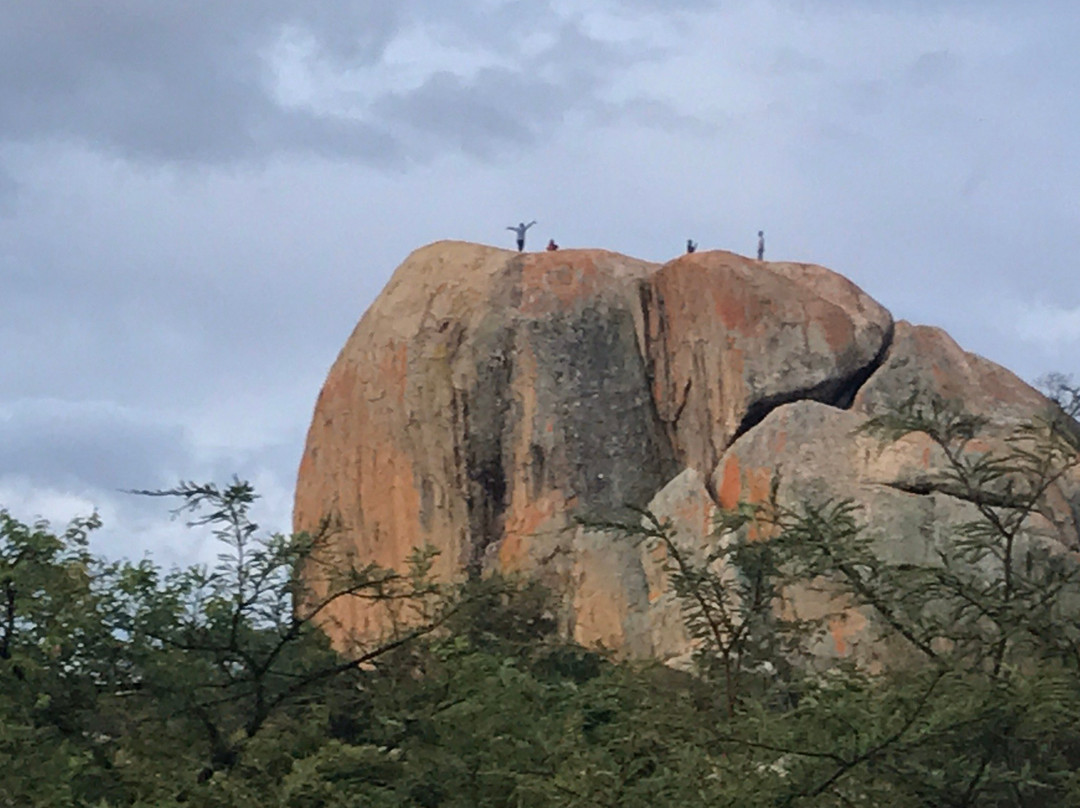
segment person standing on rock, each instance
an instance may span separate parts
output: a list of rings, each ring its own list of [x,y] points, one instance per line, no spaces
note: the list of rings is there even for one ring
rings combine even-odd
[[[686,251],[688,254],[696,252],[697,247],[697,243],[691,239],[687,239],[686,247]]]
[[[765,246],[764,232],[760,230],[758,232],[757,259],[762,262],[764,256]]]
[[[507,226],[507,229],[515,231],[518,251],[522,252],[524,248],[526,232],[530,227],[536,224],[536,220],[534,220],[528,224],[520,223],[516,226]]]

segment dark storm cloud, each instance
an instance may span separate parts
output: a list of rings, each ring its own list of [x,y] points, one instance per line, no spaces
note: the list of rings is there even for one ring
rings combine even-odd
[[[591,38],[574,25],[561,25],[551,45],[512,68],[498,67],[484,68],[467,78],[445,71],[432,75],[417,88],[408,92],[388,94],[375,104],[373,110],[378,119],[391,122],[438,144],[451,144],[470,154],[487,157],[502,145],[529,145],[546,135],[571,111],[588,109],[593,106],[605,73],[627,63],[630,58],[623,48]]]
[[[907,76],[910,82],[917,87],[923,87],[940,83],[949,79],[956,73],[960,66],[960,61],[954,54],[945,50],[924,53],[910,65],[907,71]]]
[[[0,219],[14,212],[16,202],[20,187],[18,182],[0,165]]]
[[[268,0],[228,3],[212,0],[156,0],[152,3],[118,0],[39,0],[7,5],[0,11],[0,143],[31,143],[47,140],[84,143],[94,150],[138,161],[220,163],[261,158],[279,151],[313,152],[326,156],[345,156],[380,165],[401,161],[418,134],[481,156],[505,143],[528,143],[559,121],[567,110],[587,102],[604,71],[621,63],[618,49],[590,38],[574,25],[559,20],[545,3],[505,2],[484,15],[479,8],[430,0],[392,3],[381,0]],[[358,107],[346,115],[284,104],[277,96],[270,54],[283,41],[304,49],[306,59],[335,76],[376,68],[398,35],[419,30],[464,47],[511,55],[511,64],[469,75],[437,71],[413,90],[351,99]],[[518,58],[522,35],[539,31],[553,36],[554,42],[536,57]]]
[[[311,36],[323,57],[342,64],[363,65],[376,62],[399,28],[400,14],[395,3],[330,0],[222,3],[215,0],[157,0],[151,3],[120,0],[37,0],[31,3],[5,3],[0,15],[0,139],[19,142],[53,139],[82,141],[94,148],[134,159],[219,162],[254,156],[275,149],[331,148],[342,153],[383,160],[393,153],[387,134],[357,121],[325,119],[312,113],[285,109],[275,101],[263,52],[285,33],[293,31]]]
[[[174,473],[192,466],[188,445],[181,428],[147,421],[130,412],[111,405],[43,400],[31,400],[6,405],[0,412],[0,474],[14,473],[40,484],[82,485],[103,490],[158,486],[176,481],[161,478],[164,468]]]

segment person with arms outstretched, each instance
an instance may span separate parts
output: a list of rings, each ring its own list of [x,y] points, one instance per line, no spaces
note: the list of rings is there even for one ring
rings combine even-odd
[[[534,220],[528,224],[520,223],[516,226],[508,226],[505,228],[515,232],[518,251],[522,252],[524,248],[526,231],[532,226],[536,224],[536,220]]]

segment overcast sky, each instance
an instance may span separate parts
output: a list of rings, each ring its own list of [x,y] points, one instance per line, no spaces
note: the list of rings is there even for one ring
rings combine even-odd
[[[0,6],[0,503],[22,518],[65,519],[97,508],[108,524],[96,546],[104,553],[179,562],[208,557],[210,544],[169,520],[164,505],[120,493],[193,479],[250,477],[265,496],[260,516],[270,528],[287,530],[295,474],[313,404],[327,370],[361,314],[410,250],[433,240],[453,238],[513,246],[507,224],[536,218],[529,245],[598,246],[661,262],[679,253],[688,236],[708,247],[751,253],[759,227],[767,232],[769,258],[821,262],[853,279],[900,318],[943,326],[963,345],[1033,379],[1048,371],[1080,372],[1080,160],[1080,5],[1073,0],[730,0],[60,0],[13,0]]]

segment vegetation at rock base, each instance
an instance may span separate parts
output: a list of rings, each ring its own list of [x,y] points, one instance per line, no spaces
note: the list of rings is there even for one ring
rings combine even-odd
[[[922,432],[948,461],[939,486],[970,504],[971,521],[945,527],[935,557],[925,563],[884,562],[850,502],[746,503],[723,515],[707,554],[679,544],[671,527],[646,512],[639,523],[612,526],[612,540],[659,543],[668,558],[670,582],[697,648],[692,673],[618,660],[560,639],[550,598],[538,584],[492,577],[452,587],[429,580],[430,553],[419,549],[407,570],[396,572],[328,556],[325,535],[265,536],[250,519],[251,486],[186,484],[149,494],[172,499],[197,529],[211,530],[223,546],[216,565],[168,571],[149,563],[105,562],[87,549],[97,517],[76,521],[62,532],[0,512],[0,806],[199,806],[529,808],[553,806],[1080,806],[1080,550],[1047,540],[1045,499],[1078,462],[1075,392],[1058,380],[1064,409],[1015,431],[1001,452],[976,451],[981,422],[940,401],[914,401],[865,427],[886,442]],[[825,663],[813,650],[827,620],[800,619],[785,605],[792,589],[810,582],[830,589],[839,608],[865,613],[895,664]],[[396,610],[403,618],[388,635],[333,649],[318,628],[344,600],[358,598]],[[302,566],[315,583],[301,592],[294,572]]]

